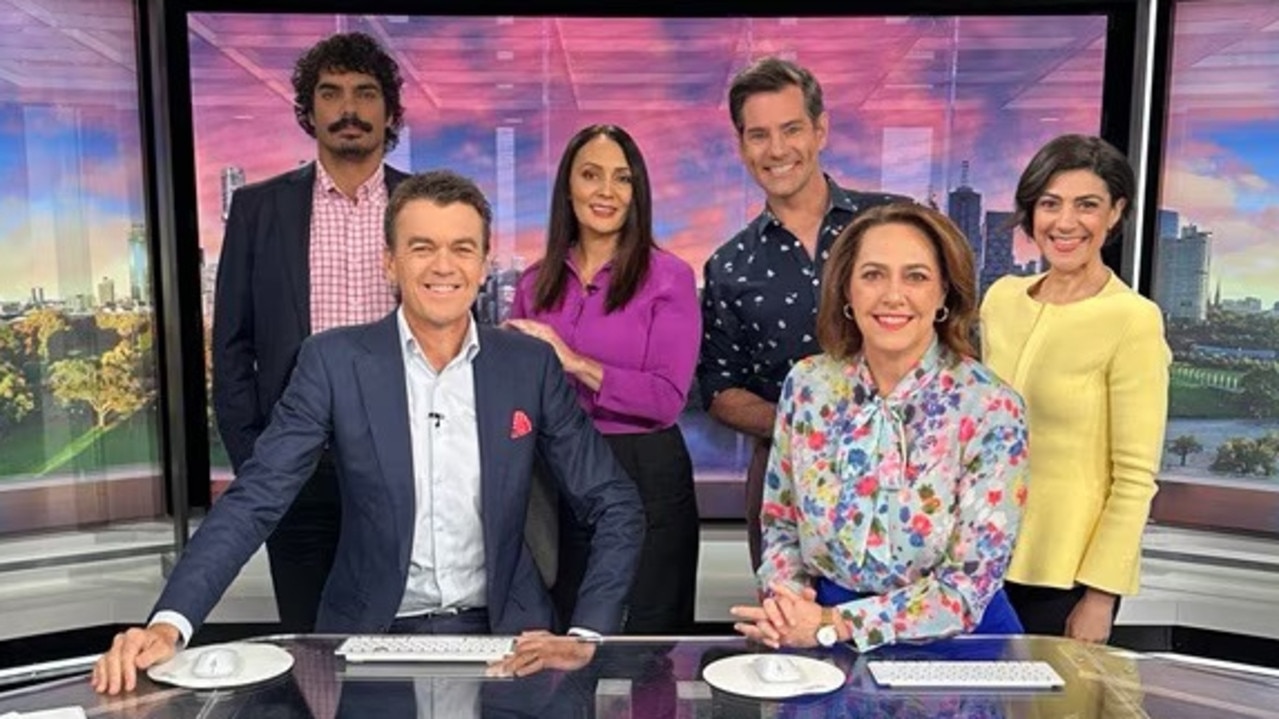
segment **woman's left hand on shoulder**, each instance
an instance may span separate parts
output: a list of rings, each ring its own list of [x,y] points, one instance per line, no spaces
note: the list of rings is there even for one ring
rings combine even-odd
[[[577,362],[577,355],[567,345],[558,334],[550,325],[533,320],[523,319],[510,319],[505,322],[504,326],[541,340],[551,345],[561,363],[567,370]]]

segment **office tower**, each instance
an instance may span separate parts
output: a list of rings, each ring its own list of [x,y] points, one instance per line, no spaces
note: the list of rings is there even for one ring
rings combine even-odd
[[[222,169],[221,174],[221,217],[224,223],[228,219],[234,191],[245,184],[245,174],[242,168],[235,166],[227,166]]]
[[[966,159],[962,164],[960,185],[949,193],[947,214],[963,233],[973,248],[976,267],[980,270],[984,265],[981,231],[982,195],[974,190],[969,184],[969,163]]]
[[[98,286],[98,302],[99,306],[108,306],[115,304],[115,292],[114,281],[107,277],[103,277]]]
[[[1174,211],[1163,209],[1158,209],[1158,238],[1176,238],[1179,234],[1179,214]]]
[[[1156,301],[1169,317],[1181,319],[1204,320],[1206,316],[1210,262],[1209,232],[1200,230],[1195,224],[1182,227],[1179,235],[1162,239],[1158,247],[1156,282]]]
[[[985,215],[984,230],[985,234],[984,251],[984,264],[979,267],[980,287],[982,291],[999,278],[1007,274],[1018,273],[1019,267],[1015,264],[1013,213],[1002,211],[987,211]]]
[[[141,223],[133,223],[127,240],[130,288],[130,298],[137,304],[151,304],[151,284],[148,263],[145,226]]]

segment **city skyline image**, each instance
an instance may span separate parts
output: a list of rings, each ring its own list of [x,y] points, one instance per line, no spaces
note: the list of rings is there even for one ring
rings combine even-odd
[[[220,248],[226,175],[254,183],[314,158],[314,143],[294,121],[289,76],[295,57],[326,33],[358,29],[379,38],[402,66],[408,134],[388,162],[408,171],[447,166],[475,178],[495,205],[495,259],[508,268],[516,255],[529,264],[541,256],[551,179],[565,140],[584,125],[603,121],[626,127],[644,152],[653,185],[655,233],[660,244],[687,260],[699,274],[708,255],[762,208],[762,193],[742,168],[726,104],[728,81],[749,60],[775,53],[811,68],[823,86],[831,130],[822,165],[835,180],[850,188],[901,193],[946,209],[947,195],[964,181],[961,163],[969,163],[968,182],[984,195],[983,211],[1011,211],[1016,176],[1037,147],[1058,133],[1098,131],[1106,23],[1105,17],[1017,18],[820,18],[714,19],[464,18],[341,16],[257,16],[197,13],[189,16],[201,245],[213,263]],[[1009,264],[1023,265],[1038,256],[1032,244],[1017,237]],[[876,39],[850,48],[848,37]]]

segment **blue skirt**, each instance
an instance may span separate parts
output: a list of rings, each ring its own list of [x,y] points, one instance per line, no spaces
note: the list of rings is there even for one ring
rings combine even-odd
[[[972,633],[979,635],[1006,634],[1023,634],[1024,629],[1002,586],[991,599],[978,625]],[[852,591],[823,577],[817,579],[814,585],[817,595],[816,602],[822,606],[833,606],[873,595]]]

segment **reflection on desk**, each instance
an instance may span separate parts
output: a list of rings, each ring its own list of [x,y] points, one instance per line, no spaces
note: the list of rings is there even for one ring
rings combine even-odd
[[[229,691],[197,692],[162,686],[141,677],[137,692],[121,698],[94,695],[86,676],[63,679],[0,694],[0,714],[79,704],[93,717],[180,719],[188,717],[256,717],[314,719],[369,717],[449,719],[574,717],[619,718],[784,717],[793,719],[859,717],[1046,718],[1050,717],[1190,719],[1279,717],[1279,679],[1266,675],[1192,665],[1048,637],[964,637],[922,645],[896,645],[862,656],[845,647],[803,653],[835,663],[850,677],[841,692],[805,700],[777,702],[747,700],[713,691],[700,679],[702,667],[721,657],[759,650],[737,637],[688,637],[677,642],[605,641],[588,667],[569,673],[550,672],[519,679],[484,678],[456,667],[413,665],[381,667],[374,676],[354,671],[332,653],[342,636],[263,637],[290,652],[296,661],[291,673],[260,685]],[[996,692],[965,690],[892,690],[877,686],[865,665],[871,659],[913,659],[1036,659],[1048,662],[1067,681],[1063,690],[1038,692]]]

